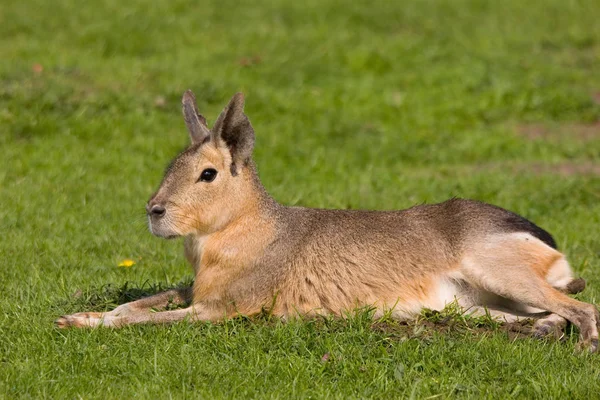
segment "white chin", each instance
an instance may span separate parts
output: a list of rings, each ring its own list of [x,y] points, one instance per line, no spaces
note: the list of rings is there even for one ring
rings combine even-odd
[[[175,238],[180,236],[180,235],[170,230],[164,229],[157,225],[152,223],[153,222],[149,219],[148,223],[150,232],[154,235],[161,238],[170,239]]]

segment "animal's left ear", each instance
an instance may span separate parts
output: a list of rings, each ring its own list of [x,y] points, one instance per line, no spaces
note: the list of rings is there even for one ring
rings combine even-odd
[[[212,130],[214,136],[223,141],[229,149],[232,157],[231,174],[236,175],[241,167],[249,162],[252,154],[255,140],[255,134],[249,120],[243,111],[244,103],[244,97],[242,93],[237,93],[232,98],[218,118]]]

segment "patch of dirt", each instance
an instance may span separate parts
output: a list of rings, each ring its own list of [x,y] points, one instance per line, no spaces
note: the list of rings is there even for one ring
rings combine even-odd
[[[549,136],[548,128],[540,124],[523,124],[517,126],[517,131],[520,135],[532,140],[536,140],[541,138],[545,138]]]
[[[527,163],[501,162],[491,162],[463,168],[466,172],[470,171],[485,172],[492,172],[496,173],[500,172],[512,175],[519,174],[540,176],[543,175],[553,175],[565,177],[580,176],[600,176],[600,164],[588,162],[577,163],[573,162],[566,162],[555,164],[549,164],[537,162]]]
[[[592,123],[566,123],[555,126],[540,124],[521,124],[517,126],[517,132],[522,136],[531,140],[554,140],[563,138],[567,138],[586,141],[597,139],[600,139],[600,121],[596,121]],[[597,94],[600,103],[600,93]]]
[[[246,57],[242,57],[238,62],[239,65],[243,67],[249,67],[263,63],[262,62],[262,57],[259,55],[254,55],[252,56]]]
[[[600,176],[600,164],[585,163],[585,164],[570,163],[552,164],[547,164],[533,163],[535,164],[521,165],[520,168],[523,172],[531,172],[537,175],[545,175],[550,174],[563,176],[565,177],[587,175]]]

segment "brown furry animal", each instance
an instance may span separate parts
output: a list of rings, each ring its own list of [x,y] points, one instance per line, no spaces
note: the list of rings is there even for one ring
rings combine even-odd
[[[183,95],[183,115],[193,143],[170,164],[159,189],[147,203],[149,227],[153,234],[166,238],[185,236],[185,252],[196,273],[193,288],[171,291],[122,305],[107,313],[82,313],[61,317],[56,323],[61,327],[121,326],[139,323],[164,323],[182,320],[217,320],[241,314],[253,315],[268,307],[274,315],[286,318],[301,315],[328,314],[340,315],[361,306],[374,306],[378,315],[387,312],[400,319],[412,318],[424,308],[439,310],[454,301],[471,313],[489,312],[506,321],[525,316],[537,316],[535,332],[542,335],[570,321],[580,329],[582,347],[597,351],[599,315],[595,306],[570,298],[566,294],[582,290],[585,282],[574,278],[564,255],[559,252],[551,235],[522,217],[500,208],[476,201],[456,199],[433,205],[423,205],[400,211],[361,211],[316,209],[283,206],[270,197],[260,183],[252,157],[255,133],[243,110],[243,95],[236,93],[211,130],[197,110],[194,95],[189,91]],[[177,310],[151,312],[152,308],[165,307],[171,301],[189,306]]]

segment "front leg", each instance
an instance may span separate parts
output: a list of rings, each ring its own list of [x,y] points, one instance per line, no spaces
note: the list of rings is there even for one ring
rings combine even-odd
[[[70,315],[64,316],[55,321],[56,325],[61,328],[72,327],[90,327],[102,325],[108,326],[112,326],[110,321],[115,321],[130,316],[134,316],[145,313],[149,313],[154,309],[163,309],[172,304],[177,305],[185,305],[191,303],[192,294],[192,290],[189,286],[188,288],[174,289],[135,301],[123,304],[109,312],[83,312]],[[104,320],[105,323],[99,322]]]
[[[134,312],[155,309],[164,309],[171,305],[181,306],[190,304],[192,300],[192,287],[186,287],[167,291],[131,302],[122,304],[110,312],[116,315],[123,315]]]
[[[177,322],[186,319],[193,321],[212,321],[224,318],[224,314],[211,310],[201,304],[197,304],[183,309],[159,312],[153,312],[145,310],[141,310],[125,315],[115,315],[111,312],[105,313],[80,313],[62,317],[57,322],[58,327],[98,327],[100,326],[118,328],[128,325],[148,323],[153,324],[163,324]]]

